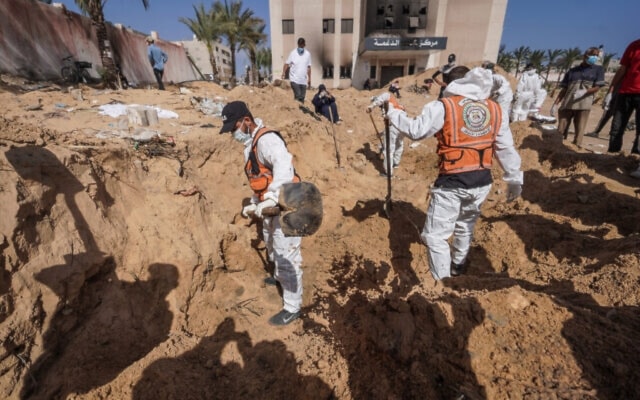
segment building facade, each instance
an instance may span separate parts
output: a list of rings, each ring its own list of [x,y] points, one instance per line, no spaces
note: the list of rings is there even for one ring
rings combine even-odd
[[[213,75],[222,81],[228,81],[231,76],[231,53],[230,48],[219,41],[212,44],[213,46],[216,65],[218,71],[214,74],[210,60],[208,51],[204,42],[198,40],[195,35],[191,41],[179,41],[173,42],[183,46],[190,60],[194,65],[204,76],[206,80],[211,80]]]
[[[316,86],[321,83],[333,88],[357,87],[361,89],[368,78],[374,79],[381,87],[397,77],[417,73],[446,63],[449,53],[456,53],[458,64],[488,60],[495,61],[499,50],[507,4],[506,0],[269,0],[273,75],[279,76],[290,51],[295,48],[298,36],[306,39],[306,47],[312,55],[312,84]]]

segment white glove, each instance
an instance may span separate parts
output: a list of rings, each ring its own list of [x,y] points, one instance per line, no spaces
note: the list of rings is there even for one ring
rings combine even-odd
[[[577,89],[574,93],[573,97],[575,101],[575,99],[579,99],[585,96],[587,90],[585,89]]]
[[[378,107],[383,105],[385,101],[389,102],[390,97],[391,97],[389,92],[385,92],[372,99],[372,103],[369,107],[373,108],[374,107]]]
[[[612,95],[609,91],[609,93],[607,93],[604,99],[602,104],[602,108],[606,110],[609,109],[611,100],[612,99]]]
[[[255,207],[254,215],[259,218],[263,218],[263,217],[262,213],[265,208],[268,208],[277,206],[277,202],[274,200],[270,198],[269,198],[257,204],[256,209]]]
[[[557,104],[553,104],[550,110],[550,114],[553,118],[554,117],[557,115]]]
[[[520,197],[520,196],[522,192],[522,186],[521,184],[513,183],[509,183],[507,187],[507,193],[506,200],[507,202],[511,202]]]
[[[241,213],[244,218],[248,218],[253,214],[255,213],[257,206],[256,204],[249,204],[245,206],[244,206]]]

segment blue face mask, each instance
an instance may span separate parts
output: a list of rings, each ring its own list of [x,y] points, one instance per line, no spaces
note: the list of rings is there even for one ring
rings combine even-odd
[[[588,56],[586,60],[586,63],[590,65],[595,65],[598,60],[598,56],[594,55],[590,55],[592,56]]]
[[[298,47],[297,50],[298,54],[301,55],[304,53],[304,48]]]
[[[238,129],[235,130],[233,134],[233,138],[237,141],[244,144],[250,140],[251,140],[251,134],[244,131],[243,130],[244,122],[243,122]]]

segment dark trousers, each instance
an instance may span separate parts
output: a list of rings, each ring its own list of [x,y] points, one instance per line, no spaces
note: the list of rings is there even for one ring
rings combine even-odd
[[[331,103],[323,105],[321,111],[322,115],[323,115],[329,120],[334,123],[335,123],[339,121],[339,117],[336,103],[335,102],[331,102]]]
[[[163,70],[159,70],[154,68],[153,71],[158,84],[158,89],[161,90],[165,90],[165,88],[162,81],[164,72]]]
[[[606,124],[612,117],[614,112],[615,104],[612,104],[608,109],[607,108],[599,121],[597,126],[595,130],[593,131],[598,134],[599,134]]]
[[[636,136],[631,153],[640,153],[638,149],[638,137],[640,134],[640,94],[617,94],[617,98],[614,106],[614,111],[610,134],[608,152],[618,152],[621,150],[623,142],[623,136],[627,125],[631,115],[635,110],[636,114]]]
[[[307,85],[304,85],[298,84],[294,82],[290,82],[290,84],[294,94],[294,99],[304,104],[304,102],[306,94]]]

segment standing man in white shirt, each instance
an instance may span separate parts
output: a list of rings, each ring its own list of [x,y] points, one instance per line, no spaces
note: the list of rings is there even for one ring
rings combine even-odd
[[[304,104],[305,97],[307,88],[311,89],[311,56],[309,51],[305,49],[306,44],[304,38],[300,37],[297,42],[298,46],[296,49],[292,50],[284,64],[282,77],[283,81],[286,77],[287,72],[289,72],[289,79],[294,95],[294,99]]]

